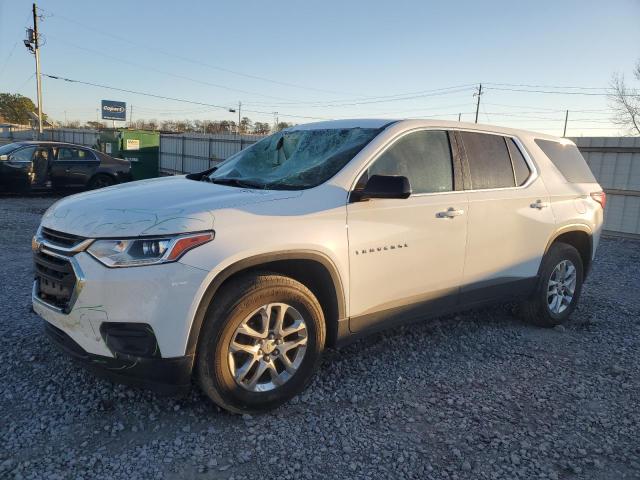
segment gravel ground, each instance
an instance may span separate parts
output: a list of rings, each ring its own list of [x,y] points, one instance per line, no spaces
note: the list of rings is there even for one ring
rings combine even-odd
[[[301,397],[269,415],[238,417],[216,410],[196,388],[186,397],[163,397],[94,378],[54,349],[42,335],[42,320],[30,312],[31,266],[30,239],[44,210],[54,198],[0,197],[0,262],[3,271],[0,305],[0,478],[252,479],[335,478],[506,479],[607,479],[640,478],[640,241],[604,238],[578,309],[567,326],[548,330],[526,326],[513,316],[509,307],[498,307],[447,317],[377,335],[339,351],[328,351],[316,381]]]

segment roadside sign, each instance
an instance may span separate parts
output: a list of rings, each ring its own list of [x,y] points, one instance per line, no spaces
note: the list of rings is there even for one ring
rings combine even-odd
[[[106,100],[102,100],[101,105],[102,119],[107,120],[113,120],[126,121],[126,103],[117,101]]]

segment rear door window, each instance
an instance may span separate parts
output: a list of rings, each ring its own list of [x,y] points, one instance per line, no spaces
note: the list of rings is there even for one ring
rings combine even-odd
[[[61,161],[78,161],[95,160],[94,155],[90,151],[82,149],[65,147],[58,148],[58,154],[57,159]]]
[[[515,187],[514,173],[508,149],[504,137],[497,135],[464,131],[460,133],[468,162],[470,181],[470,190]]]
[[[390,146],[369,168],[367,178],[372,175],[399,175],[408,177],[413,194],[424,193],[448,192],[453,190],[453,174],[452,157],[448,134],[446,131],[423,130],[407,134]]]
[[[569,183],[597,183],[596,179],[576,146],[571,143],[564,144],[556,141],[537,139],[534,141],[562,174]]]

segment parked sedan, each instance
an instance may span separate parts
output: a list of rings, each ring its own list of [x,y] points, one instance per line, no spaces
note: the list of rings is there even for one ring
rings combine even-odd
[[[115,158],[93,149],[84,146],[66,143],[41,141],[23,141],[0,146],[0,185],[9,190],[19,191],[57,188],[96,189],[131,180],[131,166],[129,161]]]

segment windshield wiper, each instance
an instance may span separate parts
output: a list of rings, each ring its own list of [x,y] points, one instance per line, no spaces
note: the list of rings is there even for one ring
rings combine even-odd
[[[234,186],[244,188],[257,188],[262,189],[264,188],[264,184],[239,179],[235,178],[214,178],[209,181],[216,184]]]
[[[211,168],[204,171],[195,173],[188,174],[184,177],[190,180],[203,181],[208,181],[208,179],[209,175],[219,168],[217,166],[212,168]]]

